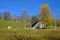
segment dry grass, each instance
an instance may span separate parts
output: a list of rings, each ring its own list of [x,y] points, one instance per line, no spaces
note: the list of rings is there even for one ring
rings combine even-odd
[[[56,30],[51,30],[39,29],[24,29],[20,30],[0,30],[0,40],[60,40],[60,31]]]

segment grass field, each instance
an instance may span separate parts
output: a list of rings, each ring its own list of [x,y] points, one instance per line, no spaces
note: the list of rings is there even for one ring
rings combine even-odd
[[[30,23],[27,22],[26,24],[23,23],[19,21],[10,21],[0,20],[0,29],[7,29],[8,27],[9,26],[10,26],[14,29],[23,29],[25,26],[26,25],[27,28],[30,28]]]
[[[54,30],[46,29],[24,29],[24,24],[22,22],[18,21],[8,21],[0,20],[0,40],[60,40],[60,30],[56,29],[58,30],[56,30],[52,29]],[[26,24],[27,28],[30,28],[30,23],[28,23]],[[8,30],[8,26],[12,26],[12,29]],[[51,25],[51,27],[52,27],[52,26]]]
[[[44,29],[25,29],[21,30],[0,30],[0,40],[60,40],[60,31],[56,30],[52,30]]]

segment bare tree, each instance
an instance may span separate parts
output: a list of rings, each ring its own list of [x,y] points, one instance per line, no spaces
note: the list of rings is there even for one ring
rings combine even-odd
[[[17,20],[20,21],[20,16],[17,16]]]
[[[13,18],[13,20],[16,21],[17,19],[17,17],[14,13]]]
[[[2,19],[2,13],[0,13],[0,19]]]
[[[21,20],[24,24],[25,28],[26,27],[27,17],[28,17],[27,12],[27,10],[23,10],[23,13],[21,15]]]
[[[10,12],[4,12],[4,18],[5,20],[9,20],[11,16]]]

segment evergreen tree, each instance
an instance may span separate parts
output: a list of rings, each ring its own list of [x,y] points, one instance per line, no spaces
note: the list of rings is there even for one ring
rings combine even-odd
[[[37,20],[38,22],[38,18],[36,16],[32,16],[31,20],[31,24],[34,24]]]

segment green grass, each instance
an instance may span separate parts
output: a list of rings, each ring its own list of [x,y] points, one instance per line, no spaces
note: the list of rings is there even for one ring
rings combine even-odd
[[[23,29],[25,25],[23,25],[25,24],[19,21],[10,21],[0,20],[0,29],[7,29],[8,27],[9,26],[10,26],[14,29]],[[30,23],[26,23],[26,27],[30,27]]]
[[[40,29],[25,29],[21,30],[0,30],[0,40],[60,40],[60,31],[56,30],[52,30]]]
[[[8,29],[8,26],[11,26],[13,30],[14,29],[24,29],[26,25],[26,28],[30,28],[31,24],[28,22],[24,24],[23,22],[19,21],[12,21],[0,20],[0,29]],[[47,27],[50,29],[54,29],[55,27],[51,25]],[[57,27],[57,29],[60,29],[60,27]]]
[[[54,30],[54,29],[55,28],[51,26],[49,27],[53,29],[53,30],[45,29],[24,29],[24,25],[25,26],[21,21],[10,21],[0,20],[0,40],[60,40],[60,27],[58,28],[56,29],[58,30]],[[26,25],[27,28],[30,28],[30,23],[27,22]],[[12,26],[12,29],[8,30],[8,26]]]

